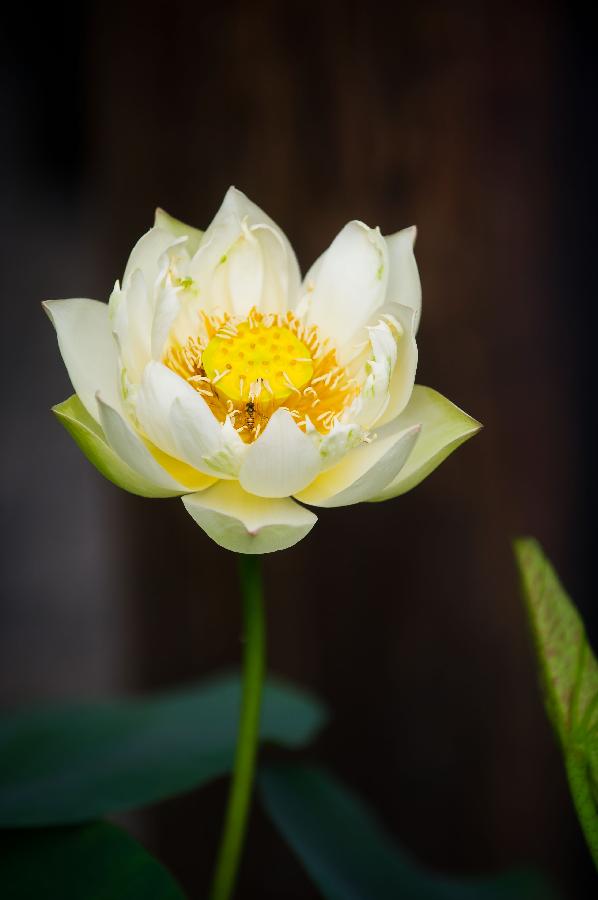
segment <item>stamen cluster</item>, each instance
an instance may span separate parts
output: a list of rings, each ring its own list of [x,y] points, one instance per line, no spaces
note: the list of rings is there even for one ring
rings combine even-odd
[[[202,314],[200,333],[189,338],[184,345],[172,340],[162,361],[184,379],[202,396],[218,420],[224,422],[227,418],[246,443],[255,441],[277,408],[286,408],[303,431],[313,428],[323,434],[328,433],[340,415],[356,396],[359,385],[338,362],[335,349],[319,337],[316,325],[305,326],[292,312],[281,314],[264,314],[252,308],[246,318]]]

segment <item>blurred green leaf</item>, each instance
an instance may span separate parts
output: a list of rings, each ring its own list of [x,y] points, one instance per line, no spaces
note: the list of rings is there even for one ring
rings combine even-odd
[[[81,822],[120,810],[141,807],[198,786],[232,769],[238,722],[241,690],[238,676],[228,676],[184,690],[146,698],[14,712],[0,718],[0,827],[15,827]],[[291,748],[307,743],[322,725],[325,718],[322,705],[299,690],[270,680],[265,686],[260,737]]]
[[[0,832],[0,895],[8,900],[127,900],[184,900],[185,895],[166,869],[132,838],[123,831],[108,823],[94,823],[77,827],[25,830]]]
[[[564,756],[571,793],[594,862],[598,867],[598,664],[589,644],[583,622],[572,602],[562,587],[554,570],[535,540],[527,538],[515,541],[515,550],[521,577],[523,592],[535,645],[547,713],[559,737]]]
[[[557,896],[546,880],[536,873],[524,871],[510,872],[493,879],[463,879],[445,878],[423,869],[395,844],[360,800],[323,770],[299,765],[286,764],[263,768],[259,778],[262,798],[269,814],[324,896],[328,900],[458,900],[552,900]]]

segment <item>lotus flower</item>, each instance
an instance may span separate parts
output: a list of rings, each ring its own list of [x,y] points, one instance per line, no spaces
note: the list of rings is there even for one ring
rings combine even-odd
[[[89,299],[48,300],[44,305],[56,329],[61,353],[76,394],[53,410],[97,469],[121,488],[146,497],[181,496],[188,512],[210,537],[227,549],[248,553],[264,553],[289,547],[307,535],[317,520],[310,507],[333,507],[394,498],[415,486],[461,443],[477,431],[480,425],[432,389],[414,385],[417,362],[416,334],[420,315],[421,289],[414,253],[415,227],[386,236],[356,220],[346,225],[301,281],[296,255],[280,228],[238,190],[231,188],[205,234],[157,210],[154,226],[136,244],[107,304]]]

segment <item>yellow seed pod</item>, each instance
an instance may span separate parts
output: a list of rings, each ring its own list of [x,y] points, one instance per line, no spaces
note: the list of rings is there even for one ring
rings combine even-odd
[[[293,393],[302,390],[313,377],[314,367],[309,348],[287,327],[276,325],[251,325],[247,321],[233,326],[227,325],[220,329],[209,342],[202,355],[203,368],[219,393],[234,402],[247,402],[251,400],[266,402],[270,400],[283,401]]]

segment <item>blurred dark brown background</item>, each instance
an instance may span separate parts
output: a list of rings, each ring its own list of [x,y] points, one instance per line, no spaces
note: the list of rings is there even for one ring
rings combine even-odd
[[[318,526],[298,548],[266,558],[271,669],[320,694],[333,711],[333,722],[312,752],[367,798],[391,831],[423,861],[445,871],[475,873],[527,861],[547,868],[572,900],[592,896],[593,874],[568,797],[560,760],[541,708],[509,543],[520,532],[539,536],[598,637],[593,591],[595,476],[595,222],[594,31],[574,6],[527,2],[380,4],[327,3],[147,3],[95,4],[8,13],[0,65],[2,233],[1,293],[3,316],[2,605],[0,609],[0,699],[7,704],[48,697],[96,696],[180,684],[236,662],[240,654],[240,617],[233,559],[204,536],[176,501],[145,501],[121,493],[97,475],[47,411],[71,392],[49,324],[39,310],[40,299],[73,296],[107,297],[136,238],[149,227],[156,204],[202,227],[209,222],[230,182],[239,186],[269,212],[294,242],[304,271],[348,219],[358,217],[387,232],[418,223],[417,253],[425,293],[418,381],[435,387],[487,426],[416,491],[393,503],[322,512]],[[132,819],[134,828],[179,876],[193,897],[202,897],[218,835],[226,785],[220,784]],[[257,808],[241,875],[240,898],[311,898],[317,896],[294,859]]]

